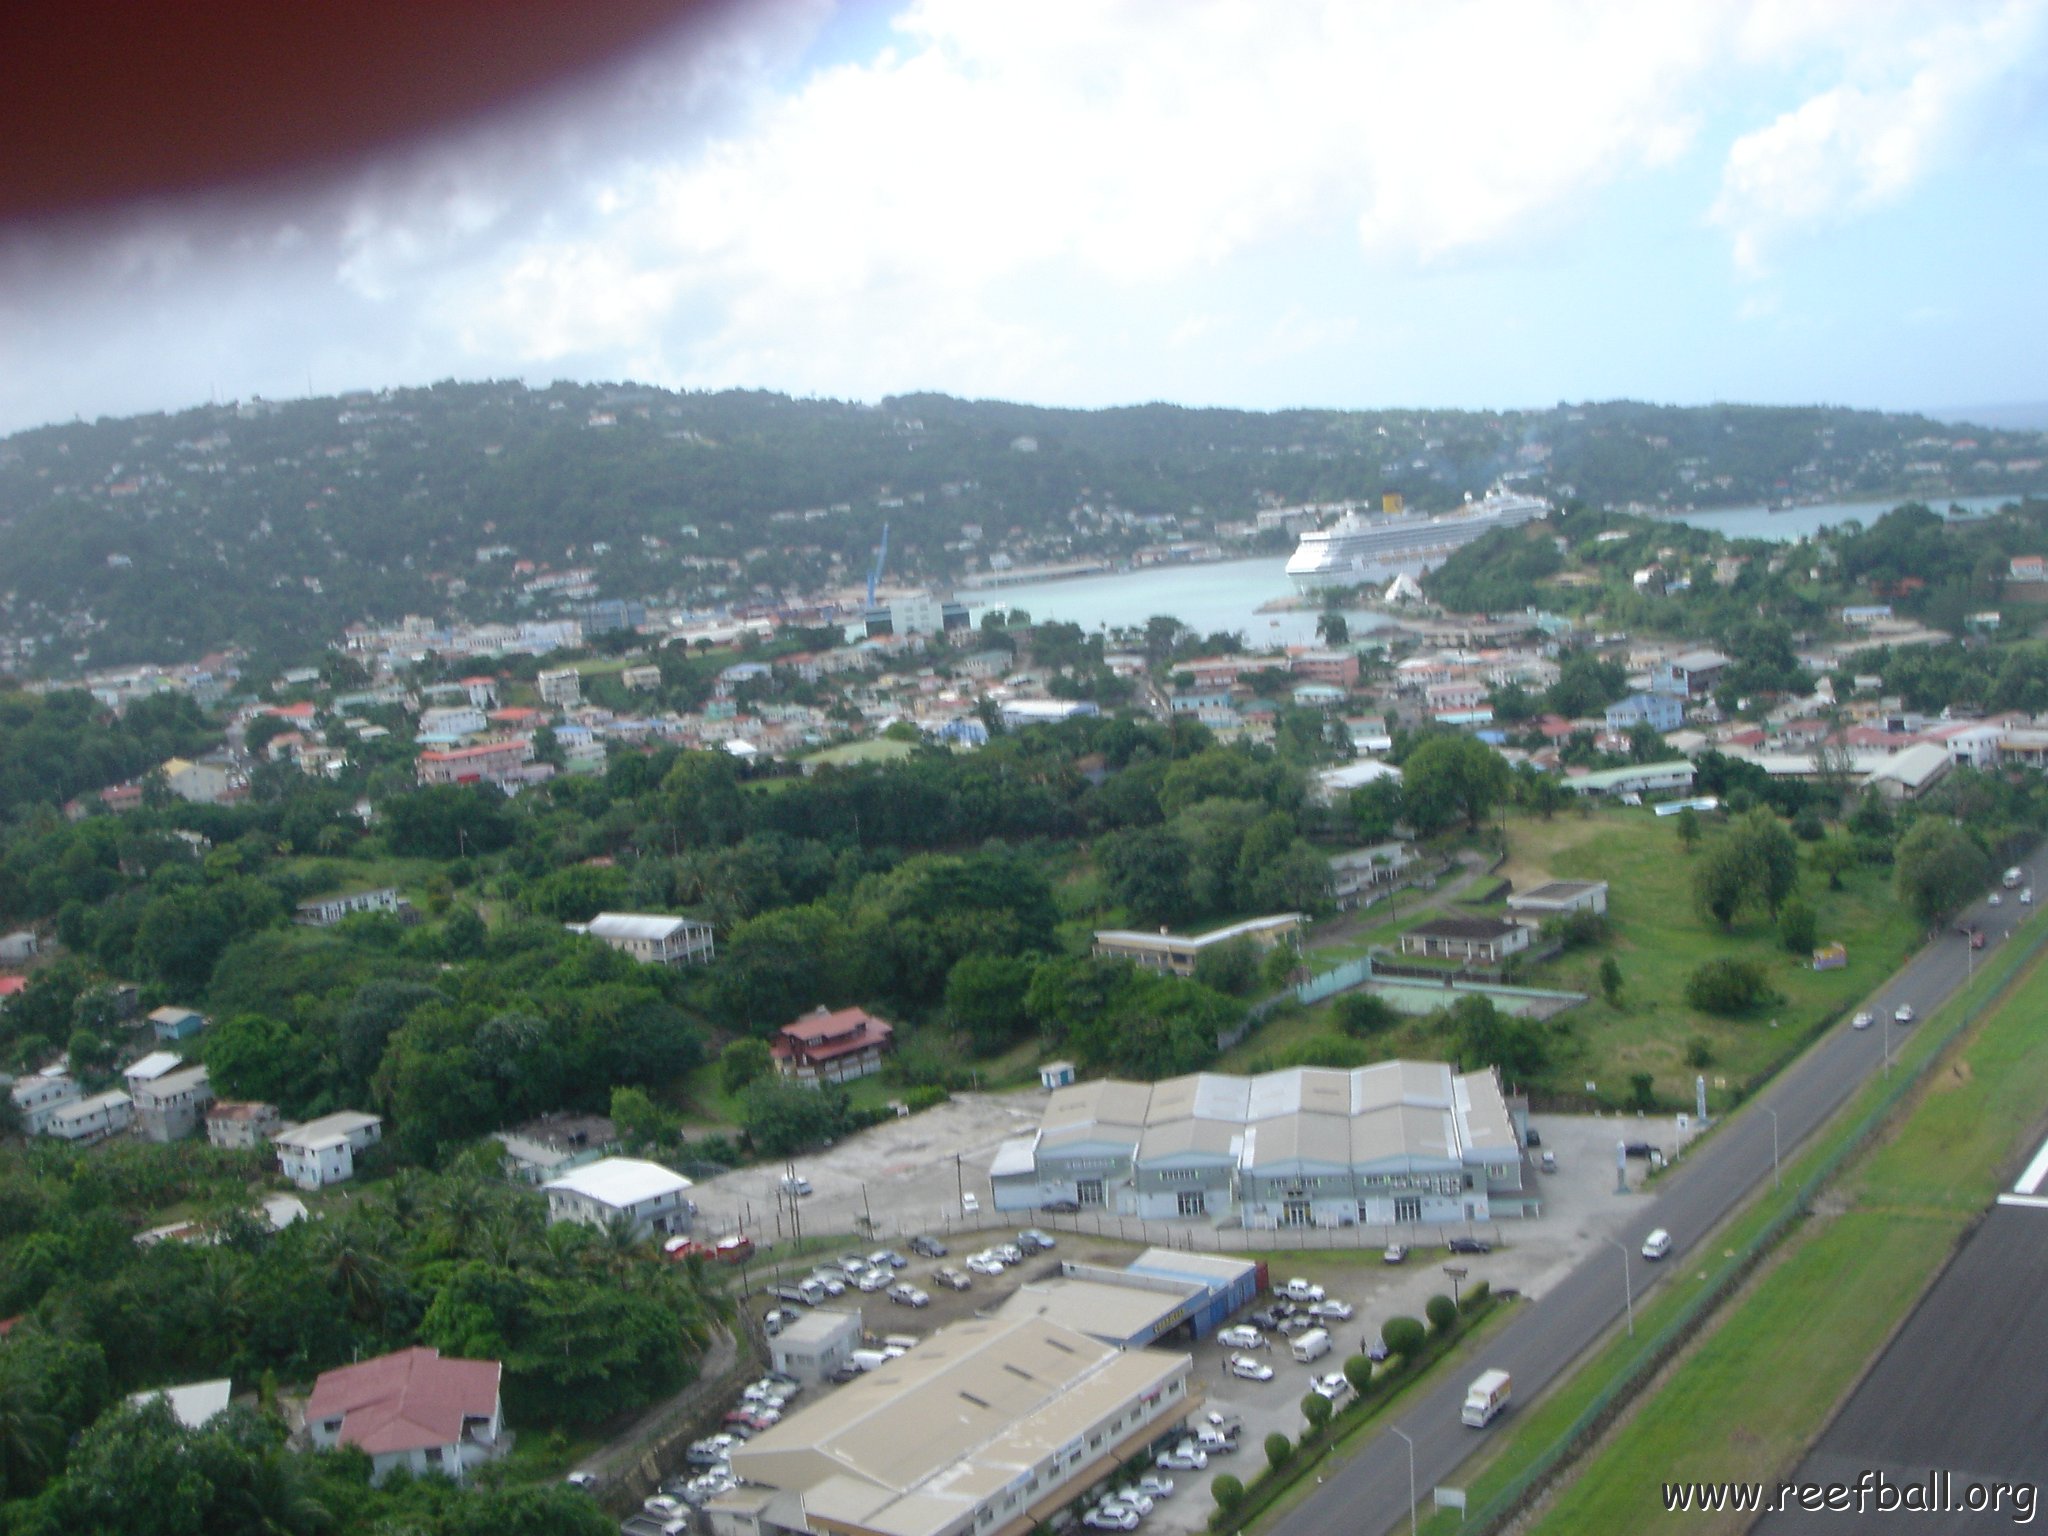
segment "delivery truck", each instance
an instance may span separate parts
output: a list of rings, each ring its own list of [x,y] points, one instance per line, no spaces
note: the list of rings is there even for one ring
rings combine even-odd
[[[1481,1374],[1469,1387],[1461,1416],[1464,1424],[1471,1427],[1484,1427],[1508,1405],[1511,1387],[1511,1376],[1506,1370],[1492,1369]]]

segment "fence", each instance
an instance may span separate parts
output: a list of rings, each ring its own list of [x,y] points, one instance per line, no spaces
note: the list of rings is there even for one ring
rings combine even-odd
[[[2003,955],[2000,969],[1957,1014],[1936,1043],[1910,1071],[1896,1071],[1878,1099],[1794,1192],[1791,1200],[1624,1365],[1616,1380],[1603,1389],[1562,1434],[1536,1454],[1535,1460],[1467,1519],[1467,1528],[1478,1536],[1500,1529],[1526,1506],[1561,1468],[1606,1427],[1774,1247],[1807,1215],[1815,1198],[1877,1134],[1903,1099],[1927,1079],[1950,1046],[1997,1001],[2010,981],[2048,945],[2048,928],[2041,930],[2020,953]]]

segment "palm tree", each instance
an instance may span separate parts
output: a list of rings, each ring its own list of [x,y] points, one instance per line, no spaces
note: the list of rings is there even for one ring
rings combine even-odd
[[[595,1241],[586,1252],[586,1260],[594,1267],[615,1278],[628,1281],[644,1275],[655,1256],[650,1242],[635,1223],[621,1215],[613,1215],[597,1232]]]
[[[300,1457],[274,1447],[254,1459],[249,1465],[246,1484],[233,1490],[227,1501],[235,1515],[229,1528],[253,1536],[310,1536],[333,1528],[333,1514],[308,1490],[304,1463]]]
[[[39,1487],[50,1466],[61,1426],[56,1416],[45,1409],[39,1387],[20,1370],[0,1371],[0,1494],[10,1500],[27,1495]]]
[[[374,1223],[352,1218],[325,1223],[315,1239],[317,1263],[326,1272],[329,1289],[339,1298],[352,1320],[363,1325],[374,1324],[383,1315],[385,1291],[392,1268],[378,1240],[382,1235]]]

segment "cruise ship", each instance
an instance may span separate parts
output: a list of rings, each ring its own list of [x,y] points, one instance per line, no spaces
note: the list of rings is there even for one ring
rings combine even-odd
[[[1413,574],[1440,563],[1449,553],[1495,529],[1518,526],[1548,516],[1549,502],[1496,485],[1480,501],[1469,498],[1461,509],[1434,515],[1405,512],[1398,496],[1387,496],[1382,513],[1348,512],[1329,528],[1305,532],[1285,569],[1300,592],[1310,593],[1322,587],[1354,585],[1382,580],[1401,571]]]

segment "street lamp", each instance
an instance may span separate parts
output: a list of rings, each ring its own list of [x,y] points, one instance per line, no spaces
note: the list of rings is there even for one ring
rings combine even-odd
[[[1415,1446],[1411,1437],[1397,1426],[1389,1425],[1391,1432],[1401,1438],[1407,1446],[1409,1483],[1409,1508],[1411,1536],[1415,1536],[1417,1525],[1416,1509],[1417,1503],[1415,1481]]]
[[[1618,1240],[1609,1236],[1606,1240],[1617,1249],[1623,1259],[1625,1294],[1625,1306],[1627,1317],[1627,1330],[1629,1337],[1633,1337],[1632,1280],[1627,1247]]]
[[[1460,1282],[1468,1273],[1468,1266],[1460,1266],[1444,1265],[1441,1270],[1450,1278],[1453,1285],[1454,1295],[1454,1307],[1461,1307]]]
[[[1772,1140],[1774,1189],[1782,1189],[1780,1164],[1779,1135],[1779,1116],[1777,1111],[1764,1106],[1759,1106],[1772,1120]]]

